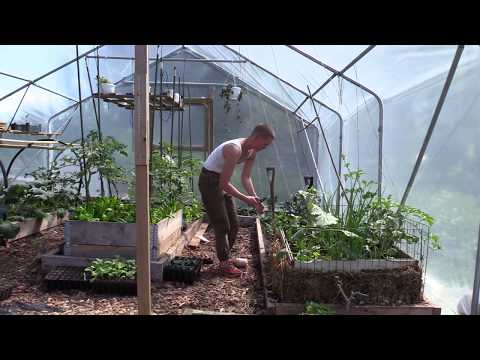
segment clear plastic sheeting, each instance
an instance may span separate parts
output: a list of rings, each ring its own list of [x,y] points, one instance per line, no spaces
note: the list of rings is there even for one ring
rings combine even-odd
[[[426,289],[431,299],[444,305],[446,312],[453,312],[459,299],[463,294],[472,292],[475,262],[476,239],[478,239],[478,229],[480,209],[480,170],[478,165],[480,129],[477,115],[480,109],[478,86],[480,79],[480,60],[475,63],[461,61],[425,156],[420,170],[408,201],[413,206],[419,207],[432,214],[437,221],[432,230],[440,236],[442,250],[434,252],[430,256]],[[444,82],[441,76],[428,82],[423,88],[423,94],[417,91],[417,96],[427,102],[429,97],[433,103]],[[438,284],[447,289],[443,294],[435,291]],[[425,132],[418,133],[411,131],[410,137],[422,136]]]
[[[187,106],[183,114],[167,112],[155,114],[154,144],[162,141],[177,143],[179,129],[183,126],[181,138],[184,146],[194,145],[192,156],[205,159],[208,140],[214,146],[234,137],[247,136],[257,123],[270,123],[278,133],[274,144],[259,155],[252,175],[259,195],[269,196],[266,167],[276,167],[276,192],[280,202],[305,185],[303,176],[314,176],[316,185],[329,193],[336,191],[338,182],[319,124],[321,123],[337,169],[340,153],[340,115],[344,120],[342,150],[353,170],[362,169],[367,179],[378,182],[380,105],[374,95],[337,76],[314,95],[315,108],[308,96],[308,89],[313,93],[331,77],[332,72],[285,45],[149,45],[150,83],[153,92],[155,69],[159,84],[162,65],[164,90],[172,87],[174,73],[178,92],[189,98],[210,98],[213,106],[213,140],[209,138],[205,105]],[[455,313],[458,300],[472,289],[476,239],[480,212],[479,151],[480,124],[476,116],[479,112],[480,46],[466,46],[407,203],[431,214],[437,220],[431,231],[439,235],[443,250],[429,252],[425,296],[442,307],[444,313]],[[375,92],[383,103],[382,192],[400,201],[407,185],[455,53],[456,46],[432,46],[378,45],[345,72],[346,76]],[[134,45],[106,45],[79,60],[81,100],[85,134],[97,128],[99,118],[103,133],[127,145],[130,156],[119,163],[133,170],[132,128],[134,111],[101,101],[99,113],[91,97],[97,90],[97,74],[117,85],[117,93],[133,92]],[[13,120],[20,123],[40,124],[45,131],[61,133],[56,138],[68,142],[80,140],[80,113],[77,63],[74,62],[0,101],[0,122],[9,123]],[[27,83],[72,60],[76,57],[75,45],[62,46],[0,46],[0,99]],[[301,50],[340,72],[366,49],[368,45],[294,45]],[[26,174],[52,160],[56,153],[27,148],[11,168],[11,179],[24,180]],[[240,102],[232,101],[230,111],[225,111],[225,99],[219,95],[227,83],[242,87],[243,96]],[[2,148],[0,158],[6,167],[18,150]],[[155,66],[156,55],[160,58],[180,59]],[[2,134],[3,138],[34,139],[26,135]],[[94,49],[94,45],[79,46],[79,54]],[[305,131],[299,131],[318,114],[319,118]],[[236,172],[232,181],[240,186],[240,173]],[[222,60],[205,62],[185,61],[181,59]],[[178,91],[178,79],[185,85]],[[344,175],[347,170],[344,165],[340,170]]]
[[[285,77],[280,73],[278,66],[269,66],[265,64],[265,51],[267,50],[272,53],[270,46],[240,46],[240,50],[245,49],[239,56],[238,52],[238,46],[231,47],[218,45],[212,46],[198,46],[190,46],[194,51],[203,56],[213,59],[242,60],[246,58],[249,59],[247,54],[261,52],[264,60],[255,58],[251,59],[256,63],[226,63],[228,62],[217,63],[217,65],[231,74],[230,82],[237,78],[250,85],[259,91],[277,101],[288,109],[293,111],[306,96],[301,92],[307,93],[307,82]],[[289,57],[275,57],[275,64],[281,64],[282,69],[298,69],[302,72],[300,64],[308,65],[311,71],[309,71],[310,75],[323,80],[327,75],[324,70],[297,54],[287,49]],[[311,114],[299,114],[306,118],[311,117]],[[297,67],[290,66],[295,62],[300,66]],[[305,73],[300,79],[306,79]],[[281,81],[286,79],[290,81]],[[283,60],[287,60],[286,64]],[[278,78],[272,75],[275,74]]]
[[[277,132],[278,139],[266,150],[259,157],[253,172],[253,177],[259,192],[268,197],[268,189],[265,168],[271,166],[277,169],[277,189],[279,201],[283,201],[293,192],[304,186],[303,176],[316,176],[315,165],[312,154],[318,154],[318,130],[314,127],[309,128],[307,132],[312,148],[312,153],[306,145],[304,132],[297,133],[302,127],[302,119],[294,115],[274,100],[240,80],[238,84],[244,89],[241,102],[232,101],[230,111],[224,110],[225,100],[220,96],[223,85],[230,81],[230,74],[224,71],[215,64],[204,62],[165,61],[163,65],[164,77],[163,91],[172,87],[174,68],[177,83],[179,76],[185,84],[179,91],[189,98],[213,98],[213,126],[214,132],[213,147],[232,137],[248,136],[257,123],[270,123]],[[192,145],[206,146],[205,122],[206,115],[203,107],[187,106],[183,114],[173,111],[173,134],[172,130],[172,111],[162,112],[162,129],[163,141],[167,143],[173,138],[173,145],[178,145],[180,122],[183,122],[183,134],[180,138],[184,146],[190,146],[189,122],[191,123]],[[121,108],[114,104],[101,101],[100,113],[102,131],[105,136],[109,135],[128,146],[129,158],[122,160],[121,164],[133,170],[132,126],[133,122],[133,111]],[[78,110],[73,111],[73,106],[69,113],[65,112],[52,120],[52,129],[59,129],[69,120],[69,124],[60,139],[67,142],[78,141],[80,137],[80,115]],[[92,99],[85,98],[82,103],[84,127],[85,134],[96,129],[96,119]],[[119,93],[132,92],[133,76],[124,77],[117,85]],[[195,58],[193,54],[184,49],[178,49],[167,56],[173,58]],[[154,144],[160,144],[160,114],[156,111],[155,118]],[[155,63],[149,69],[151,87],[153,93],[155,82]],[[236,173],[233,178],[236,185],[241,186],[240,173]],[[158,88],[160,83],[160,65],[157,69]]]

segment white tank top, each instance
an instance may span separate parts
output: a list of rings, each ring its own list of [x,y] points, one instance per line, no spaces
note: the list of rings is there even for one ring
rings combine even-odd
[[[212,153],[208,157],[203,164],[203,167],[210,171],[212,171],[220,174],[222,172],[225,161],[223,154],[223,149],[225,145],[230,144],[236,144],[241,150],[241,144],[242,138],[238,139],[235,139],[224,142],[214,149]],[[247,157],[238,161],[238,164],[242,162],[253,154],[253,150]]]

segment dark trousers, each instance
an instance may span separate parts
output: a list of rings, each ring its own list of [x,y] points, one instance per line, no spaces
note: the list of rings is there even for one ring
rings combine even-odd
[[[222,261],[228,260],[230,256],[230,251],[233,246],[237,236],[239,226],[238,223],[238,218],[234,201],[231,195],[224,193],[219,187],[220,174],[202,169],[199,179],[199,187],[203,204],[210,222],[215,232],[216,251],[219,260]]]

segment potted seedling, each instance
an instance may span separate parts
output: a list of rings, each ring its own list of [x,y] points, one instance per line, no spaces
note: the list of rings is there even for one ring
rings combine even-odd
[[[97,75],[97,78],[98,82],[99,80],[101,93],[105,95],[110,94],[115,94],[115,85],[111,83],[110,82],[108,79],[102,76],[98,77]]]

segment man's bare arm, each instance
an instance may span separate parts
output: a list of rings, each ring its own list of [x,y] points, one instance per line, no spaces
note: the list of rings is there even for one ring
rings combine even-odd
[[[251,158],[246,160],[243,169],[241,177],[241,179],[243,186],[248,194],[255,197],[258,197],[255,191],[251,177],[251,174],[253,167],[256,155],[254,154]]]
[[[251,206],[256,206],[258,202],[253,196],[249,196],[245,195],[239,191],[236,187],[231,184],[230,180],[233,173],[238,160],[241,155],[241,150],[233,144],[231,145],[226,145],[223,149],[224,161],[224,165],[223,170],[220,176],[220,189],[233,196],[237,198]]]

